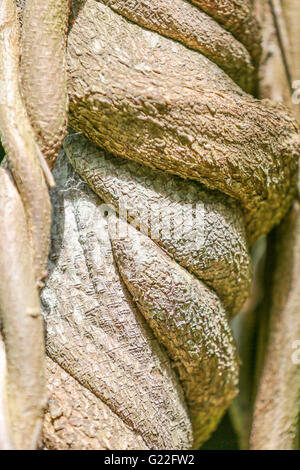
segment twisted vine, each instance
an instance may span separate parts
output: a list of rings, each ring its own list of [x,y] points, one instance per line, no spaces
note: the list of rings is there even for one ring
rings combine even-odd
[[[1,439],[0,446],[21,449],[35,449],[40,438],[46,401],[45,390],[45,357],[44,328],[38,289],[42,287],[47,273],[47,263],[50,246],[51,206],[47,185],[54,186],[53,178],[45,160],[46,152],[41,139],[44,129],[41,125],[41,117],[45,113],[44,102],[56,96],[48,86],[44,88],[45,80],[43,76],[49,64],[49,55],[41,69],[35,56],[36,48],[26,49],[26,39],[22,48],[20,37],[20,27],[17,14],[16,3],[12,0],[6,0],[1,3],[0,20],[0,126],[1,140],[6,153],[6,159],[0,170],[0,218],[1,222],[0,263],[0,322],[6,348],[1,350],[1,361],[7,366],[2,368],[1,382],[5,384],[1,389],[1,402],[7,404],[5,410],[1,409],[1,422],[5,428],[0,434]],[[67,2],[52,2],[46,19],[51,24],[55,20],[58,27],[54,32],[55,41],[61,45],[61,49],[55,60],[59,63],[56,70],[61,76],[60,86],[55,85],[60,100],[66,90],[61,62],[65,61],[65,49],[67,10]],[[44,15],[44,6],[38,8],[34,1],[28,0],[22,20],[24,37],[35,35],[39,47],[44,41],[49,45],[49,36]],[[51,111],[63,108],[58,120],[55,113],[47,117],[47,126],[51,127],[51,139],[59,138],[50,152],[53,158],[64,132],[61,123],[66,121],[66,96],[64,101]],[[30,87],[22,86],[20,63],[21,54],[23,59],[22,72],[30,83],[39,75],[43,80],[38,103],[34,102],[35,113],[29,112],[24,96],[29,98]],[[56,16],[64,8],[65,15]],[[24,7],[24,2],[18,2],[18,7]],[[48,146],[54,143],[48,139]],[[29,14],[33,9],[36,15]],[[46,132],[46,141],[49,136]]]
[[[73,3],[73,20],[68,39],[70,122],[75,131],[86,136],[90,142],[79,135],[72,135],[65,140],[64,148],[74,168],[95,192],[121,216],[118,223],[112,214],[108,220],[111,248],[121,277],[137,306],[174,363],[184,390],[194,431],[194,445],[199,446],[210,434],[237,391],[238,365],[232,336],[226,319],[225,308],[229,317],[238,311],[249,294],[251,271],[248,250],[250,245],[279,221],[290,205],[295,193],[299,141],[297,125],[284,108],[267,101],[258,101],[242,91],[220,68],[224,51],[216,48],[202,37],[202,43],[191,42],[197,24],[199,33],[207,25],[214,28],[214,41],[229,40],[232,46],[227,53],[239,58],[237,39],[221,28],[207,13],[186,2],[180,2],[181,10],[174,3],[102,1],[89,1]],[[55,347],[55,338],[51,335],[49,342],[52,357],[81,382],[112,407],[116,414],[142,433],[148,446],[164,445],[147,436],[147,413],[143,410],[144,423],[136,422],[135,411],[130,409],[124,414],[122,403],[101,391],[104,386],[98,379],[86,378],[65,350],[63,362],[59,357],[61,348]],[[200,219],[194,223],[203,236],[203,244],[196,250],[191,241],[191,228],[179,232],[175,222],[172,233],[165,230],[170,221],[180,220],[180,214],[195,210],[197,203],[203,204],[203,224],[200,228]],[[58,273],[50,281],[52,293],[47,293],[47,314],[50,319],[58,300],[52,291],[58,280]],[[157,210],[161,217],[156,235],[144,230],[146,219]],[[243,60],[255,67],[253,51],[248,52],[249,40],[244,39]],[[137,213],[139,217],[138,230],[129,226],[125,237],[119,237],[122,225],[135,220]],[[238,61],[231,60],[230,76],[240,83]],[[128,210],[124,223],[119,209],[123,203]],[[76,202],[75,214],[81,219],[84,209]],[[152,432],[161,433],[160,423],[152,422]],[[86,250],[93,250],[84,236]],[[203,54],[198,54],[185,46],[192,47]],[[104,216],[95,209],[98,219]],[[207,20],[201,24],[199,16]],[[182,22],[176,16],[182,14]],[[91,226],[90,238],[94,232]]]
[[[259,56],[258,26],[251,12],[252,1],[215,0],[165,1],[77,0],[72,3],[72,18],[67,47],[69,106],[69,120],[73,129],[87,138],[72,134],[65,140],[64,149],[73,167],[101,199],[92,194],[62,158],[57,167],[58,188],[54,194],[55,220],[49,278],[42,296],[47,329],[47,351],[51,359],[109,407],[116,423],[118,418],[137,434],[147,448],[183,448],[200,445],[209,437],[237,391],[238,360],[228,319],[240,309],[249,293],[251,274],[249,248],[258,237],[268,232],[287,212],[295,195],[299,138],[297,125],[284,107],[255,99],[247,93],[255,89],[255,72]],[[33,63],[24,53],[25,101],[41,146],[48,127],[42,124],[42,100],[31,101],[35,81],[40,86],[39,67],[30,82],[27,76]],[[54,392],[60,408],[46,420],[47,445],[67,445],[73,439],[52,424],[58,418],[69,424],[69,415],[64,415],[63,394]],[[156,233],[142,230],[144,218],[157,211],[161,216]],[[61,112],[54,127],[59,140],[63,134],[65,101],[57,97]],[[45,147],[52,165],[58,145],[52,134]],[[179,238],[176,224],[182,213],[192,219],[193,226],[182,227]],[[107,220],[101,210],[101,200],[114,209]],[[131,206],[125,220],[120,212],[121,202]],[[82,257],[76,257],[68,245],[68,236]],[[141,216],[138,227],[131,227],[137,211]],[[30,51],[28,29],[24,42],[24,51]],[[58,45],[65,43],[64,29],[60,29]],[[195,232],[201,234],[201,244],[193,244]],[[63,388],[71,400],[75,389]],[[187,414],[179,381],[189,410]],[[189,419],[194,427],[192,438]]]

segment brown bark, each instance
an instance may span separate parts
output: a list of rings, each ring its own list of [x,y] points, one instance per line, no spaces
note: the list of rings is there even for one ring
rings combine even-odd
[[[65,132],[58,127],[65,125],[67,110],[67,98],[65,64],[65,51],[68,2],[52,2],[50,11],[30,0],[26,2],[25,16],[22,15],[25,1],[17,1],[18,17],[15,2],[6,0],[1,4],[0,19],[0,127],[1,137],[7,156],[4,167],[0,168],[0,217],[1,221],[0,300],[1,323],[5,344],[6,367],[2,371],[7,378],[2,383],[0,400],[7,398],[8,418],[5,425],[5,434],[10,438],[5,438],[2,446],[20,449],[35,449],[40,436],[45,405],[44,342],[44,331],[38,292],[47,273],[46,269],[50,242],[51,206],[46,183],[53,186],[53,178],[39,148],[39,143],[44,153],[51,146],[51,152],[55,152],[60,141],[52,142]],[[18,15],[23,27],[23,47],[22,56],[24,81],[20,79],[20,31]],[[47,120],[48,142],[42,142],[44,130],[41,117],[43,113]],[[30,122],[24,100],[30,108]],[[45,13],[51,25],[46,28]],[[42,61],[36,50],[40,52],[43,45]],[[48,83],[45,76],[46,71],[51,77]],[[29,97],[32,92],[39,103]],[[55,83],[50,72],[54,72],[56,78]],[[43,62],[43,73],[38,66]],[[55,122],[49,118],[52,111]],[[34,141],[38,133],[39,142]],[[34,112],[28,102],[33,104]],[[12,178],[7,168],[11,170]],[[31,125],[35,127],[35,134]]]
[[[47,350],[50,357],[79,383],[93,394],[97,403],[101,400],[110,408],[112,417],[116,415],[108,424],[111,428],[98,429],[96,439],[101,440],[101,433],[105,431],[109,447],[115,448],[119,445],[129,447],[133,435],[145,446],[152,449],[188,449],[192,443],[192,432],[181,387],[165,351],[160,345],[140,313],[121,279],[115,263],[107,230],[107,221],[101,209],[101,201],[74,172],[65,158],[61,158],[55,169],[57,186],[53,194],[54,220],[52,236],[52,247],[47,284],[42,293],[42,297],[47,328]],[[47,436],[54,430],[53,441],[63,440],[68,427],[58,430],[49,427],[46,421]],[[131,432],[122,441],[119,434],[120,419]],[[57,384],[54,380],[50,386],[55,396],[64,392],[56,390]],[[105,408],[100,404],[99,412]]]
[[[179,0],[137,0],[130,0],[125,2],[122,0],[102,0],[102,3],[110,7],[121,15],[135,23],[157,32],[160,34],[178,41],[192,49],[194,49],[213,61],[244,89],[250,93],[253,92],[255,77],[254,72],[255,68],[251,56],[245,47],[209,15],[195,6],[185,1]]]
[[[81,131],[96,144],[117,155],[188,178],[198,180],[209,188],[216,189],[241,201],[250,242],[271,229],[285,214],[295,194],[295,186],[299,141],[297,125],[280,106],[266,102],[259,102],[244,93],[208,59],[153,32],[148,32],[124,19],[100,2],[88,0],[83,4],[77,0],[76,5],[80,8],[68,38],[68,52],[70,107],[70,123],[77,131]],[[120,45],[120,33],[123,39]]]
[[[299,236],[300,232],[299,201],[297,200],[279,228],[275,232],[272,238],[271,256],[274,273],[269,280],[270,289],[267,293],[269,301],[270,315],[267,338],[264,338],[265,346],[264,357],[259,366],[261,374],[255,404],[251,437],[251,449],[284,450],[294,449],[297,432],[297,426],[300,398],[300,383],[299,364],[297,364],[297,346],[300,336],[299,306],[300,302],[299,295]],[[272,2],[266,3],[262,18],[264,27],[264,45],[263,80],[261,90],[262,95],[281,100],[291,107],[292,111],[297,115],[299,110],[292,104],[290,80],[294,70],[293,63],[290,59],[291,54],[299,40],[296,23],[290,20],[286,23],[285,17],[275,15],[282,15],[281,5],[285,8],[285,12],[288,16],[293,15],[296,19],[300,13],[299,5],[289,5],[285,2]],[[294,68],[297,70],[297,60]]]
[[[287,62],[292,89],[290,105],[299,122],[300,122],[300,60],[299,54],[300,44],[300,16],[299,3],[295,0],[282,0],[281,2],[283,17],[283,21],[285,22],[288,45],[288,49],[286,50]]]
[[[27,0],[22,19],[23,26],[22,30],[21,61],[22,90],[27,112],[33,127],[38,144],[50,167],[53,168],[60,147],[66,132],[68,104],[66,77],[66,38],[70,0],[53,0],[42,2],[35,0]]]
[[[4,447],[22,449],[35,449],[40,436],[45,400],[44,353],[45,355],[43,323],[37,288],[45,277],[50,237],[51,209],[50,200],[41,164],[43,160],[34,138],[34,134],[29,121],[20,91],[19,60],[19,25],[15,3],[10,0],[6,0],[1,3],[0,18],[0,129],[2,142],[6,152],[8,164],[12,174],[4,167],[0,167],[0,219],[1,223],[0,272],[0,315],[5,345],[5,366],[2,370],[1,401],[5,400],[7,404],[7,418],[4,423],[5,429]]]
[[[299,291],[300,229],[299,202],[297,201],[294,205],[292,210],[276,233],[276,243],[274,248],[276,256],[276,270],[274,275],[272,289],[270,294],[271,304],[269,331],[269,338],[255,406],[254,419],[251,440],[251,449],[280,450],[290,450],[294,447],[297,428],[300,399],[300,385],[299,358],[297,354],[297,344],[299,349],[300,328],[299,313],[300,298]]]
[[[48,358],[47,365],[48,390],[50,398],[44,424],[44,445],[51,450],[76,450],[80,449],[91,450],[149,450],[142,438],[126,425],[107,405],[54,362]]]
[[[260,234],[266,232],[286,212],[295,191],[296,161],[298,150],[298,134],[294,123],[283,108],[272,105],[268,102],[260,103],[244,93],[210,60],[171,40],[170,30],[164,32],[165,38],[153,31],[147,31],[121,17],[99,1],[75,2],[68,48],[72,126],[115,154],[186,177],[197,179],[211,188],[220,190],[240,201],[251,242]],[[206,358],[208,378],[218,366],[217,357],[222,358],[223,372],[207,395],[195,394],[199,378],[197,357],[190,356],[193,343],[191,337],[200,332],[195,315],[195,332],[186,327],[186,342],[179,348],[173,347],[180,338],[179,334],[169,338],[166,323],[171,322],[172,302],[172,273],[183,273],[186,282],[191,276],[160,251],[158,247],[138,231],[133,233],[131,241],[121,240],[122,254],[114,252],[120,272],[143,315],[150,320],[155,333],[177,365],[193,421],[196,438],[200,442],[209,435],[235,392],[236,368],[230,360],[234,355],[227,323],[223,315],[223,331],[227,340],[222,342],[226,350],[211,358],[203,335],[201,352]],[[106,381],[92,375],[92,358],[83,357],[77,345],[75,356],[82,358],[79,365],[66,346],[68,340],[61,341],[56,334],[62,324],[63,335],[72,336],[70,325],[75,321],[66,310],[67,301],[60,279],[64,279],[64,286],[70,285],[62,273],[73,261],[64,262],[65,256],[73,260],[74,252],[78,251],[68,232],[66,236],[71,246],[64,245],[56,259],[63,264],[54,269],[45,304],[48,315],[48,349],[51,356],[82,384],[100,397],[133,429],[137,429],[149,447],[163,448],[165,436],[153,440],[158,424],[148,419],[149,402],[142,411],[131,399],[127,417],[123,411],[121,390],[114,394]],[[126,166],[137,164],[122,163],[122,171],[114,167],[113,175],[106,172],[112,168],[96,161],[104,155],[90,144],[81,164],[74,156],[74,147],[69,142],[69,157],[75,167],[105,200],[117,206],[120,195],[127,197],[131,185],[136,196],[139,191],[135,171],[126,172]],[[95,245],[90,248],[88,243],[97,238],[92,232],[89,236],[79,236],[88,262],[90,279],[107,279],[97,267],[99,263]],[[202,305],[192,295],[188,298],[191,306],[196,304],[205,310],[218,309],[219,301],[209,289],[203,286]],[[193,259],[176,254],[176,243],[155,239],[165,249],[180,262],[193,270]],[[101,216],[81,219],[85,213],[76,181],[74,182],[79,200],[77,221],[81,231],[94,219],[99,221]],[[158,204],[163,206],[162,190],[164,183],[159,182],[154,189]],[[179,313],[182,322],[188,325],[189,301]],[[95,343],[105,348],[105,338],[99,344],[95,329],[89,326],[88,331]],[[187,425],[177,444],[178,448],[188,441]],[[144,170],[144,178],[151,187],[153,170]],[[77,154],[82,153],[81,139],[75,138],[70,141],[77,144]],[[144,241],[136,254],[131,250],[141,237]],[[220,345],[216,331],[210,337],[212,345]],[[160,274],[162,265],[169,276],[161,283]],[[78,331],[86,331],[81,318],[76,312],[75,320],[81,322]],[[55,312],[57,305],[65,318],[64,322]],[[126,16],[133,13],[130,4],[126,4]],[[75,283],[74,302],[80,304]],[[142,423],[136,424],[136,415],[143,415]],[[230,217],[234,217],[235,206],[232,200]],[[149,252],[153,254],[153,263],[147,264]],[[185,368],[192,373],[188,380],[184,374]],[[243,224],[241,216],[237,215],[237,225]],[[241,254],[241,247],[246,246],[245,239],[237,251]],[[153,23],[148,22],[147,27],[154,30]],[[195,142],[203,147],[191,148]],[[145,438],[147,426],[151,434]],[[228,377],[228,389],[223,385]],[[183,239],[182,247],[188,251]],[[114,313],[110,308],[109,314],[112,318]],[[66,188],[61,195],[65,199]],[[205,383],[205,371],[201,376]],[[202,186],[201,191],[209,197]],[[131,263],[122,263],[123,258]],[[72,305],[68,312],[75,311]],[[207,406],[203,406],[204,395]],[[146,274],[152,273],[148,280]],[[115,357],[115,366],[119,364]]]
[[[253,13],[253,0],[188,0],[190,1],[198,6],[217,20],[222,25],[227,29],[239,40],[244,44],[251,53],[254,59],[258,61],[260,53],[260,40],[259,27],[256,19]]]
[[[7,170],[0,168],[0,218],[1,222],[0,243],[0,294],[1,316],[6,353],[7,372],[5,382],[5,389],[0,400],[7,398],[8,416],[6,433],[10,435],[14,449],[35,449],[40,435],[45,404],[44,349],[44,331],[38,292],[36,288],[33,266],[33,259],[28,236],[25,214],[22,201]]]
[[[158,340],[166,349],[174,363],[184,390],[194,431],[194,447],[198,448],[212,433],[237,391],[238,360],[235,346],[224,308],[215,293],[181,267],[162,251],[146,236],[130,225],[124,226],[126,222],[109,215],[109,230],[113,251],[121,276]],[[128,233],[124,236],[126,228]]]
[[[1,137],[11,170],[24,205],[30,239],[33,250],[37,284],[41,282],[45,277],[50,240],[51,208],[49,196],[40,163],[39,152],[20,92],[19,59],[19,27],[15,5],[12,0],[4,0],[0,13],[0,39],[1,43],[0,56],[0,121]]]
[[[229,198],[209,190],[194,182],[184,180],[121,158],[117,158],[95,146],[79,135],[69,135],[64,142],[64,148],[69,159],[74,168],[100,198],[112,205],[114,209],[122,218],[136,224],[141,231],[147,235],[180,264],[214,290],[219,296],[226,309],[229,316],[236,314],[241,308],[249,295],[251,282],[251,266],[241,212],[237,204]]]
[[[196,0],[177,9],[156,0],[155,7],[163,9],[160,28],[148,14],[149,3],[137,12],[130,3],[111,1],[74,1],[74,20],[69,37],[69,80],[72,125],[107,150],[150,167],[197,180],[191,187],[200,188],[199,182],[226,195],[216,195],[206,213],[214,213],[212,221],[219,219],[225,206],[226,218],[230,221],[229,261],[235,249],[243,263],[234,267],[232,283],[241,265],[245,272],[245,284],[249,284],[249,264],[243,227],[245,222],[250,243],[277,223],[288,209],[294,196],[299,140],[297,127],[284,108],[255,100],[245,93],[218,67],[222,64],[228,73],[247,89],[251,65],[243,43],[252,56],[254,66],[259,55],[258,26],[251,13],[252,2]],[[55,193],[56,219],[53,234],[53,250],[50,277],[43,295],[47,327],[47,352],[58,365],[49,363],[59,378],[49,384],[56,403],[62,403],[64,394],[79,400],[78,418],[80,434],[86,415],[94,421],[109,407],[112,420],[94,433],[92,422],[84,445],[105,445],[100,432],[111,427],[115,432],[105,441],[113,448],[120,444],[120,425],[126,435],[122,445],[131,445],[134,435],[148,448],[187,448],[192,444],[191,428],[181,388],[164,349],[159,346],[140,313],[148,320],[159,342],[163,344],[175,365],[183,386],[193,424],[197,445],[208,437],[235,393],[237,370],[236,353],[225,314],[219,298],[207,287],[174,261],[146,236],[131,227],[125,240],[105,233],[105,222],[98,198],[91,193],[63,160],[58,167],[59,187]],[[229,281],[222,286],[211,274],[218,250],[213,255],[208,270],[196,264],[190,253],[187,237],[179,243],[173,236],[168,240],[161,238],[154,240],[180,263],[212,285],[229,308],[237,309],[245,293],[235,300],[229,297]],[[72,405],[66,405],[62,413],[50,405],[45,428],[45,440],[48,447],[76,446]],[[106,175],[99,186],[99,163],[90,175],[84,164],[80,171],[99,194],[116,205],[119,197],[116,190],[129,192],[120,177],[126,176],[128,185],[145,196],[144,188],[138,186],[135,171],[118,173],[113,190],[110,182],[112,175]],[[88,398],[96,404],[96,416],[84,412],[85,400],[79,396],[89,388]],[[169,200],[161,195],[165,183],[160,181],[153,189],[158,205],[164,207]],[[149,200],[157,169],[144,171]],[[203,29],[215,32],[215,44],[210,43],[209,36],[194,40]],[[242,76],[237,71],[240,61],[250,65]],[[201,193],[208,207],[211,192],[201,187]],[[132,24],[104,5],[110,6],[138,24]],[[209,15],[233,33],[225,33]],[[208,253],[214,241],[214,234],[208,240]],[[185,24],[186,12],[195,12]],[[183,180],[176,188],[185,191]],[[198,52],[189,50],[183,44],[194,47]],[[227,40],[228,51],[221,50]],[[145,26],[153,31],[146,31],[138,25]],[[242,217],[237,204],[242,206]]]
[[[6,357],[5,346],[1,333],[0,336],[0,450],[11,450],[12,448],[11,436],[9,431],[8,416],[8,410],[7,395],[6,391],[7,377],[7,364]]]

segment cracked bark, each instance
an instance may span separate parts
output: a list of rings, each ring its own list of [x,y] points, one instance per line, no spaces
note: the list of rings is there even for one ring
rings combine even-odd
[[[202,283],[166,255],[146,236],[120,219],[116,220],[112,214],[109,218],[109,231],[113,250],[122,278],[160,343],[164,345],[169,355],[174,362],[184,390],[194,431],[194,447],[198,448],[208,438],[237,392],[238,360],[235,345],[224,308],[216,295]]]
[[[51,450],[76,450],[80,449],[91,450],[112,450],[116,449],[127,450],[149,450],[142,438],[135,432],[101,400],[60,367],[57,363],[48,358],[47,362],[48,392],[50,396],[47,413],[45,417],[43,437],[45,446]]]
[[[218,24],[214,19],[195,6],[185,1],[179,0],[132,1],[112,0],[103,0],[102,3],[110,7],[115,11],[135,23],[157,32],[167,37],[177,40],[190,48],[200,52],[215,63],[222,69],[245,90],[251,93],[253,91],[255,78],[254,73],[255,68],[251,56],[243,44],[238,40],[233,37],[231,33]]]
[[[209,191],[198,183],[183,180],[157,170],[153,170],[122,158],[118,158],[98,148],[81,136],[72,134],[64,140],[64,148],[69,159],[75,169],[99,197],[112,206],[119,215],[139,227],[141,231],[150,237],[179,263],[216,291],[227,310],[229,316],[238,313],[249,295],[251,282],[251,266],[241,212],[236,202],[214,191]]]

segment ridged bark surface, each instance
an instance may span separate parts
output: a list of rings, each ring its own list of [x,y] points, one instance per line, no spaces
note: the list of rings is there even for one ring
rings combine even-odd
[[[255,78],[254,73],[255,68],[251,57],[246,48],[210,16],[188,2],[181,0],[125,0],[99,0],[104,4],[111,7],[115,11],[135,23],[180,42],[192,49],[197,50],[217,64],[222,69],[235,81],[244,89],[250,93],[253,91]]]
[[[74,168],[88,184],[107,204],[111,204],[119,215],[137,226],[142,232],[147,234],[179,263],[215,290],[226,307],[229,317],[238,312],[249,295],[251,282],[251,266],[241,212],[236,202],[218,192],[210,191],[197,183],[181,179],[158,170],[151,169],[126,159],[116,157],[95,146],[81,136],[69,135],[64,142],[64,149]]]
[[[256,61],[258,61],[260,54],[260,29],[255,16],[253,13],[253,0],[188,0],[213,17],[247,47]]]
[[[56,363],[48,358],[47,363],[48,391],[50,398],[44,424],[44,445],[50,450],[76,450],[80,449],[89,450],[149,450],[141,436],[124,423],[121,418],[117,415],[99,398],[64,370]]]
[[[68,43],[68,64],[71,125],[105,150],[100,150],[78,137],[67,139],[65,148],[74,167],[101,197],[117,209],[121,199],[138,207],[141,198],[144,210],[154,203],[162,212],[164,229],[171,208],[171,218],[176,220],[180,210],[193,213],[188,204],[203,203],[205,224],[197,229],[204,238],[203,248],[192,250],[188,229],[179,241],[176,232],[149,237],[114,216],[104,217],[102,201],[88,189],[63,158],[56,171],[58,187],[53,194],[55,218],[49,280],[43,294],[48,354],[56,364],[49,362],[51,399],[45,426],[45,442],[48,448],[76,448],[79,436],[84,434],[83,447],[135,447],[184,449],[193,445],[191,421],[194,433],[194,446],[200,445],[212,432],[237,390],[238,361],[224,306],[229,314],[236,312],[247,295],[250,279],[250,266],[247,247],[261,235],[268,232],[286,213],[295,194],[299,140],[297,125],[285,108],[267,101],[257,101],[238,87],[252,90],[259,53],[259,28],[252,14],[252,1],[230,0],[200,0],[168,2],[123,2],[119,0],[74,0]],[[122,238],[113,230],[116,220],[128,233]],[[101,416],[109,413],[101,428],[96,425]],[[94,412],[86,411],[87,402],[94,403]],[[83,422],[88,417],[90,424],[85,433]],[[72,397],[64,406],[63,396]],[[78,409],[70,401],[78,400]]]
[[[294,120],[279,106],[266,101],[260,102],[245,94],[212,62],[197,52],[192,51],[177,43],[129,22],[98,1],[88,0],[84,3],[76,1],[73,13],[77,16],[69,34],[68,53],[70,108],[70,122],[73,128],[84,133],[90,140],[117,155],[188,178],[197,180],[212,189],[217,189],[240,201],[243,210],[250,242],[271,229],[287,211],[295,194],[295,186],[299,145],[298,129]]]
[[[184,390],[194,430],[194,447],[198,448],[211,434],[230,403],[237,393],[238,361],[235,345],[225,311],[216,294],[166,255],[146,236],[125,222],[110,214],[109,219],[109,231],[115,258],[122,278],[160,343],[164,345],[174,363]]]
[[[57,185],[52,198],[54,209],[53,239],[47,284],[42,293],[42,298],[47,329],[47,351],[51,358],[102,401],[117,415],[117,429],[121,420],[151,449],[177,449],[188,448],[192,443],[191,427],[180,385],[165,351],[160,345],[135,305],[131,296],[120,277],[113,255],[107,229],[107,221],[101,210],[101,201],[76,174],[65,158],[60,160],[55,170]],[[115,429],[113,425],[108,440],[113,448],[116,444]]]
[[[191,7],[185,2],[178,3],[176,22],[173,6],[155,2],[156,10],[162,14],[161,31],[153,16],[146,15],[148,3],[143,2],[144,9],[134,9],[132,3],[88,0],[73,2],[73,18],[68,41],[70,120],[74,129],[105,150],[100,150],[80,137],[72,135],[65,141],[65,148],[74,167],[101,198],[119,212],[120,201],[133,207],[128,219],[133,222],[135,209],[148,209],[153,202],[163,214],[162,229],[167,222],[169,209],[175,221],[180,210],[188,211],[188,204],[204,203],[204,226],[197,228],[204,237],[203,250],[192,252],[188,230],[179,240],[175,230],[168,236],[143,233],[143,216],[138,230],[129,226],[127,236],[121,239],[109,233],[115,256],[108,263],[117,263],[118,282],[124,281],[128,289],[126,309],[135,302],[134,313],[140,319],[140,311],[150,324],[155,336],[175,363],[194,429],[194,445],[199,445],[208,437],[236,392],[237,368],[236,353],[222,301],[230,314],[238,309],[248,289],[250,273],[247,237],[250,244],[277,223],[289,207],[295,192],[299,138],[296,124],[284,108],[265,101],[261,102],[244,93],[220,68],[220,55],[205,37],[197,52],[186,47],[193,22],[184,30],[179,28],[182,12]],[[90,280],[97,289],[100,282],[107,294],[109,273],[102,270],[94,229],[102,224],[104,207],[98,207],[99,213],[87,209],[94,197],[90,191],[83,196],[82,184],[62,162],[57,170],[63,174],[61,200],[77,200],[72,216],[76,221],[80,246],[66,228],[75,224],[64,209],[64,242],[54,246],[54,265],[44,296],[48,335],[48,351],[51,357],[83,385],[95,393],[152,448],[165,448],[167,435],[173,449],[192,444],[188,425],[176,429],[181,435],[170,434],[170,424],[164,425],[165,435],[156,421],[147,417],[152,405],[148,402],[143,408],[135,398],[128,401],[126,417],[123,410],[124,395],[118,388],[115,394],[110,385],[122,365],[117,355],[112,363],[115,369],[109,381],[99,380],[97,361],[77,347],[74,357],[69,353],[68,340],[61,341],[60,336],[72,337],[73,324],[77,323],[78,336],[87,330],[83,341],[96,344],[99,356],[106,357],[105,340],[78,310],[86,304],[85,313],[92,309],[78,295],[79,286],[86,275],[74,280],[74,295],[70,295],[69,266],[77,266],[77,273],[85,273],[78,254],[82,249],[87,262]],[[245,40],[248,33],[234,24],[234,18],[246,18],[249,10],[238,3],[230,20],[228,13],[231,2],[220,5],[217,20]],[[112,320],[123,297],[111,291],[109,296],[114,305],[108,312]],[[129,372],[124,371],[120,375],[131,390]],[[128,331],[118,337],[119,346],[128,341]],[[56,211],[56,241],[62,209]],[[230,53],[235,54],[237,42],[232,35]],[[72,181],[73,191],[70,197],[67,180]],[[213,20],[202,15],[198,10],[210,26]],[[206,2],[208,15],[212,3]],[[150,387],[144,397],[150,399]],[[135,397],[141,392],[137,384]],[[165,18],[173,18],[168,26]],[[240,295],[231,295],[240,288]],[[144,416],[136,425],[137,416]],[[101,243],[105,239],[101,229]],[[185,178],[198,180],[186,182]]]

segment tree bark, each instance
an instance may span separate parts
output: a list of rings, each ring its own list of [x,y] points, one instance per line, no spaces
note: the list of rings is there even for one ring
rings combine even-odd
[[[258,388],[254,412],[251,440],[251,449],[260,449],[289,450],[294,448],[297,431],[300,397],[300,382],[299,365],[297,361],[297,345],[300,337],[299,304],[299,243],[300,231],[299,204],[298,199],[294,204],[292,209],[272,237],[272,246],[270,250],[275,274],[268,273],[270,289],[267,293],[269,300],[270,316],[268,324],[268,338],[263,338],[267,341],[260,371],[261,375]],[[294,67],[289,58],[299,40],[296,23],[290,20],[286,24],[284,16],[279,17],[275,15],[282,15],[281,5],[285,8],[285,12],[290,18],[290,3],[270,1],[263,11],[265,58],[263,69],[263,80],[261,90],[262,96],[279,99],[290,106],[295,115],[299,115],[298,109],[292,102],[291,78],[294,72]],[[293,14],[295,18],[300,14],[299,6],[294,5]],[[277,80],[268,80],[276,74]],[[299,63],[295,61],[295,71]],[[288,44],[293,45],[290,51]],[[270,44],[273,48],[270,53]]]
[[[98,440],[104,432],[110,448],[129,447],[133,436],[138,436],[137,443],[152,449],[176,449],[189,448],[192,443],[191,427],[184,400],[182,390],[165,350],[161,347],[143,318],[120,277],[113,255],[107,229],[107,221],[100,200],[76,174],[63,155],[54,171],[57,185],[52,197],[54,212],[54,221],[52,235],[52,247],[47,284],[42,293],[42,298],[47,329],[47,347],[48,355],[86,389],[93,394],[100,410],[110,407],[111,421],[107,420],[110,429],[98,429]],[[121,420],[127,430],[127,438],[119,434]],[[58,393],[55,380],[52,389],[55,397]],[[62,439],[64,431],[57,430],[58,438]],[[101,405],[100,400],[107,405]]]
[[[168,1],[74,0],[67,49],[71,125],[79,133],[83,133],[92,143],[74,135],[66,139],[65,146],[72,168],[62,153],[55,170],[58,186],[53,193],[54,218],[49,276],[42,297],[46,325],[50,400],[44,427],[44,443],[47,448],[112,448],[182,449],[200,445],[209,437],[237,391],[238,360],[228,318],[238,311],[249,292],[251,269],[248,249],[258,237],[268,232],[287,212],[296,193],[297,161],[299,150],[299,136],[296,122],[283,106],[256,100],[244,91],[254,91],[260,51],[259,27],[253,12],[253,0],[214,0]],[[66,104],[64,59],[67,2],[48,4],[45,8],[37,9],[35,0],[28,0],[23,21],[22,61],[24,96],[36,138],[53,165],[64,132]],[[269,392],[268,383],[277,377],[273,361],[280,343],[297,335],[294,311],[294,293],[287,282],[279,299],[275,295],[270,343],[253,432],[261,443],[263,426],[255,427],[269,406],[260,405]],[[297,384],[291,381],[296,369],[288,363],[281,373],[285,380],[278,394],[285,399],[289,390],[292,404],[274,399],[274,443],[281,428],[285,435],[284,446],[289,445],[294,430]],[[153,203],[162,216],[158,235],[143,231],[144,214],[135,229],[126,222],[135,222],[134,210],[124,220],[119,206],[123,200],[149,212]],[[205,223],[195,226],[202,237],[200,246],[192,247],[190,226],[178,238],[178,214],[182,211],[193,216],[199,203]],[[291,89],[290,57],[282,55],[282,62],[274,60]],[[57,88],[49,76],[40,80],[52,59],[60,74]],[[275,47],[283,53],[285,46],[282,23],[276,21],[276,33],[280,39]],[[291,299],[292,307],[286,317],[282,306],[284,295]],[[282,259],[280,264],[291,280],[296,279],[297,266],[291,274]],[[42,61],[34,63],[40,36],[42,45]],[[296,225],[288,218],[288,228],[296,241]],[[73,170],[77,170],[100,197],[94,194]],[[165,235],[168,219],[174,224],[173,231]],[[287,29],[295,27],[293,19],[286,17]],[[48,10],[49,21],[41,25],[41,18]],[[1,307],[9,298],[2,290]],[[278,7],[278,2],[270,2],[270,12]],[[290,257],[291,253],[282,241],[282,250]],[[124,237],[114,230],[115,226],[127,233]],[[264,79],[265,89],[275,86]],[[266,414],[267,428],[271,421]]]
[[[91,141],[116,155],[187,178],[197,180],[209,188],[218,190],[241,202],[250,243],[273,227],[287,211],[295,194],[295,183],[297,175],[298,131],[296,124],[279,106],[266,101],[260,103],[244,93],[214,64],[203,56],[152,32],[147,31],[127,21],[100,2],[89,0],[83,3],[77,0],[73,12],[76,18],[68,37],[68,53],[70,108],[70,123],[75,130],[84,133]],[[121,45],[119,41],[120,33],[123,39]]]

